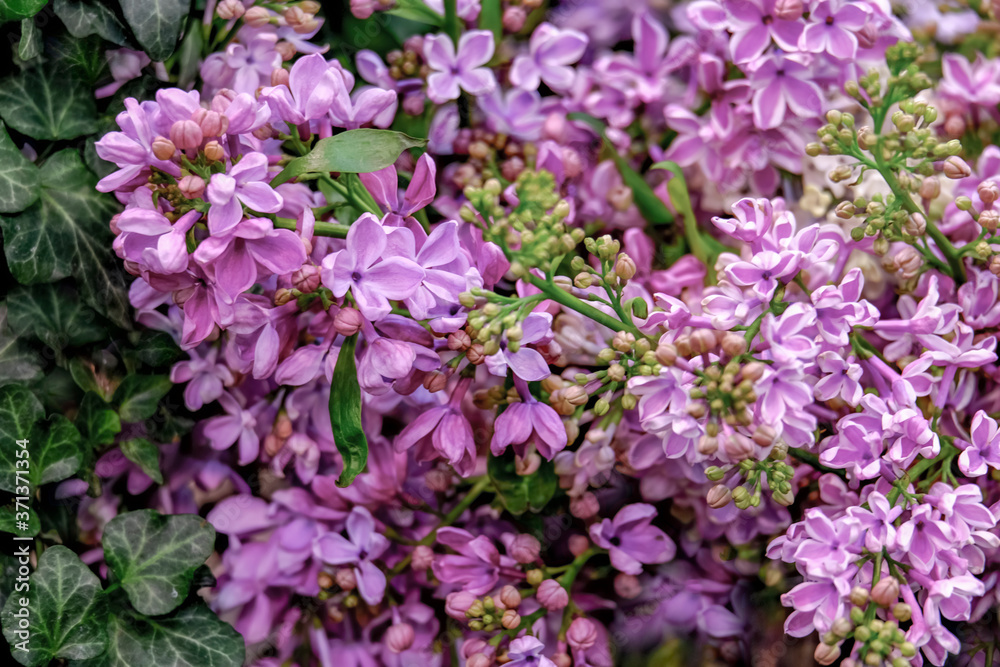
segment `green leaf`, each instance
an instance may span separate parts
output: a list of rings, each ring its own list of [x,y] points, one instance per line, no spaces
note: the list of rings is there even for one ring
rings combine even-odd
[[[404,134],[388,130],[368,129],[358,129],[347,131],[318,141],[309,154],[292,160],[287,165],[271,182],[273,187],[307,173],[329,173],[333,172],[364,173],[377,171],[393,164],[404,150],[425,145],[427,140],[413,138]]]
[[[221,620],[204,605],[199,603],[185,607],[168,616],[154,619],[129,612],[113,613],[109,618],[109,639],[107,651],[99,657],[81,662],[71,663],[71,667],[136,667],[146,665],[168,665],[172,667],[241,667],[245,659],[245,642],[231,625]]]
[[[121,424],[118,414],[96,393],[88,392],[81,403],[78,412],[75,423],[85,441],[95,448],[99,446],[111,444],[116,436],[121,430]]]
[[[30,454],[30,477],[33,487],[66,479],[76,473],[82,463],[81,436],[74,424],[61,414],[54,414],[45,425],[39,424],[33,431],[29,448]]]
[[[0,216],[4,239],[4,251],[12,274],[19,283],[26,284],[52,282],[72,275],[77,278],[76,285],[86,303],[122,328],[131,329],[130,308],[123,273],[111,248],[113,236],[107,224],[118,208],[114,199],[95,190],[96,178],[83,164],[78,153],[72,149],[66,149],[51,156],[41,168],[41,198],[18,216]]]
[[[52,56],[55,67],[70,72],[76,77],[84,81],[89,90],[109,69],[109,62],[105,50],[106,45],[100,36],[91,35],[80,39],[69,37],[65,37],[54,42],[49,50]],[[111,104],[104,104],[105,108],[109,109],[109,114],[122,107]],[[112,103],[114,98],[108,102]]]
[[[0,386],[17,382],[30,382],[41,378],[43,373],[43,361],[37,353],[25,344],[23,340],[11,332],[8,325],[8,307],[6,301],[0,303]]]
[[[179,35],[189,8],[189,0],[121,0],[121,7],[125,18],[139,43],[153,61],[164,61],[174,52]]]
[[[551,499],[558,489],[558,477],[551,462],[543,461],[537,470],[532,475],[522,476],[517,474],[515,459],[512,451],[500,457],[490,456],[487,463],[487,472],[492,482],[497,495],[506,509],[513,514],[519,515],[529,510],[536,512],[541,511]]]
[[[54,0],[54,10],[56,14],[64,24],[71,35],[77,38],[81,38],[96,34],[103,38],[120,46],[124,46],[127,41],[123,25],[113,11],[103,3],[89,0]]]
[[[17,76],[5,79],[0,89],[0,114],[10,127],[35,139],[55,140],[70,139],[95,132],[97,128],[95,100],[89,86],[67,72],[48,66],[29,69]]]
[[[51,348],[61,350],[69,346],[78,346],[102,340],[107,336],[107,329],[100,323],[97,312],[85,305],[67,285],[44,284],[27,287],[21,287],[11,292],[8,298],[8,314],[11,330],[17,335],[25,336],[30,335],[35,336]]]
[[[421,0],[399,0],[392,8],[386,11],[387,14],[409,20],[423,23],[439,27],[444,26],[444,17],[431,9]]]
[[[18,468],[16,461],[23,460],[24,455],[18,456],[18,451],[28,451],[18,445],[18,441],[30,441],[34,427],[44,416],[44,409],[36,397],[24,387],[10,385],[0,388],[0,443],[4,443],[0,450],[0,489],[14,493],[18,486],[23,486],[28,480],[27,475],[19,477],[14,471],[25,467]],[[29,460],[29,471],[34,462]],[[17,495],[28,495],[26,492]]]
[[[172,384],[168,376],[160,375],[130,375],[124,379],[115,392],[113,399],[113,403],[118,406],[118,412],[123,422],[139,422],[152,417],[155,413],[160,400],[170,391]]]
[[[127,459],[138,465],[143,472],[158,484],[162,484],[163,480],[160,468],[159,457],[160,453],[157,445],[144,438],[136,438],[123,441],[120,445],[121,451]]]
[[[37,201],[40,192],[40,177],[38,168],[22,154],[11,139],[4,124],[0,121],[0,213],[18,213]]]
[[[503,36],[503,8],[501,0],[482,0],[480,15],[478,20],[480,29],[490,30],[494,35],[495,44],[499,47],[501,41]]]
[[[4,21],[30,18],[40,11],[45,5],[48,0],[0,0],[0,20]]]
[[[171,336],[163,332],[155,332],[143,329],[139,335],[136,343],[135,358],[146,366],[159,367],[171,364],[181,357],[181,351]]]
[[[40,519],[34,509],[25,505],[23,509],[14,504],[0,507],[0,531],[18,536],[26,536],[33,537],[41,531]],[[26,520],[22,513],[27,514]]]
[[[35,24],[34,19],[29,18],[21,20],[21,36],[18,48],[18,56],[23,61],[31,60],[41,54],[43,45],[42,42],[42,33]]]
[[[121,584],[134,608],[143,614],[156,615],[168,613],[180,605],[186,597],[195,572],[213,552],[216,531],[203,519],[195,515],[162,515],[152,510],[142,510],[119,515],[107,524],[102,535],[106,562]]]
[[[368,445],[361,423],[361,397],[355,361],[355,350],[357,339],[356,334],[346,339],[339,351],[332,381],[329,407],[335,444],[343,459],[344,468],[336,483],[338,487],[347,487],[367,465]]]
[[[29,577],[30,592],[12,593],[5,603],[2,614],[3,632],[9,643],[14,657],[18,662],[29,667],[48,664],[52,659],[87,659],[101,654],[107,646],[107,615],[100,579],[69,549],[59,544],[46,549],[39,560],[38,569]],[[19,614],[25,609],[29,619],[27,650],[19,650],[18,644],[26,639],[19,629]]]
[[[193,16],[189,20],[187,32],[181,43],[178,60],[179,68],[177,87],[186,88],[195,82],[199,74],[204,44],[204,36],[199,24]]]

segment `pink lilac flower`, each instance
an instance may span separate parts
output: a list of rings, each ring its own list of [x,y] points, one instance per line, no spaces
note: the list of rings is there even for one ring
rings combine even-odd
[[[492,71],[484,66],[494,55],[494,40],[491,31],[475,30],[464,33],[459,41],[457,53],[451,39],[443,34],[425,36],[424,44],[424,59],[433,72],[428,77],[428,97],[438,105],[459,97],[461,89],[474,96],[480,96],[491,92],[497,85]]]
[[[206,191],[207,198],[211,205],[208,215],[208,226],[212,234],[222,234],[229,231],[238,224],[244,216],[242,205],[262,213],[275,213],[282,209],[283,202],[281,196],[269,185],[268,164],[267,157],[260,153],[250,153],[229,169],[228,173],[213,174]]]
[[[526,90],[536,90],[542,82],[555,91],[567,90],[572,85],[575,74],[571,65],[579,60],[586,49],[588,41],[585,35],[573,29],[562,30],[549,23],[542,23],[535,28],[530,39],[529,53],[517,56],[514,60],[509,75],[512,84]]]
[[[385,536],[379,533],[374,519],[368,510],[362,507],[354,507],[346,520],[347,538],[335,532],[329,532],[318,537],[313,546],[314,555],[322,561],[331,565],[350,565],[354,568],[359,594],[369,604],[374,605],[380,603],[385,593],[386,583],[385,574],[372,561],[381,557],[389,547],[389,541]]]
[[[642,570],[642,564],[656,564],[668,562],[676,555],[676,544],[661,530],[650,524],[657,513],[655,508],[651,505],[641,503],[629,505],[621,509],[613,519],[604,519],[601,523],[592,525],[590,529],[590,536],[598,546],[609,550],[612,565],[618,570],[627,574],[639,574]]]

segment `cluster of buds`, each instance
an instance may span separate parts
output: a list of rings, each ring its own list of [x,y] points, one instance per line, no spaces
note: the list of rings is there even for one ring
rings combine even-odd
[[[840,657],[840,644],[847,638],[854,638],[859,659],[847,658],[839,664],[851,667],[866,665],[872,667],[909,667],[917,651],[915,645],[906,640],[905,633],[898,624],[910,621],[912,611],[909,605],[898,601],[900,586],[897,578],[889,576],[879,580],[870,590],[857,585],[849,594],[852,605],[849,616],[836,619],[815,652],[816,661],[824,665],[831,664]],[[879,608],[888,610],[888,617],[885,621],[875,616]]]
[[[501,178],[509,182],[515,182],[536,154],[535,144],[524,144],[502,133],[497,133],[481,127],[460,129],[452,147],[456,155],[468,155],[469,159],[465,162],[458,165],[452,176],[453,183],[461,189],[470,186],[482,187],[484,182],[492,178]],[[577,155],[577,163],[582,172],[582,160]]]
[[[386,56],[389,76],[398,81],[417,78],[425,79],[430,74],[430,69],[423,61],[423,35],[414,35],[404,41],[403,48],[390,51]]]
[[[609,235],[605,235],[595,239],[589,237],[584,239],[585,248],[596,260],[597,267],[588,264],[584,258],[579,256],[574,257],[571,263],[571,268],[574,274],[573,282],[577,288],[586,289],[592,286],[611,288],[618,288],[634,277],[637,272],[635,261],[625,253],[620,252],[620,242]],[[636,314],[644,318],[646,314]]]
[[[719,509],[733,502],[738,509],[743,510],[761,505],[765,489],[770,492],[774,501],[781,505],[789,506],[794,502],[795,494],[791,483],[794,476],[794,470],[787,462],[788,448],[784,443],[776,442],[773,429],[761,424],[750,438],[737,433],[728,435],[725,450],[728,456],[743,456],[742,460],[735,466],[730,465],[722,467],[712,466],[706,469],[706,475],[710,481],[720,482],[708,490],[707,501],[710,507]],[[754,445],[770,449],[766,459],[760,461],[753,459]],[[733,478],[738,480],[737,486],[730,488]],[[729,483],[725,482],[727,476],[731,478]]]
[[[608,368],[587,374],[579,373],[574,378],[578,386],[586,386],[590,392],[602,394],[593,407],[594,415],[601,416],[606,415],[617,401],[625,411],[636,408],[638,398],[627,390],[627,382],[630,377],[656,375],[661,371],[662,365],[658,360],[649,340],[643,337],[638,338],[629,332],[617,332],[610,342],[610,346],[598,352],[597,360],[608,364]],[[619,395],[615,393],[621,388],[625,390]]]
[[[498,595],[478,598],[466,592],[450,595],[447,603],[453,617],[461,613],[472,630],[480,631],[493,632],[501,628],[509,630],[518,628],[522,622],[517,610],[522,600],[521,594],[515,586],[505,585]]]

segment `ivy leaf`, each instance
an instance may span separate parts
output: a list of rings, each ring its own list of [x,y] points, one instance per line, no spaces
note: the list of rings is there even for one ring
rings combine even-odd
[[[21,36],[18,48],[18,57],[23,61],[31,60],[41,54],[42,50],[42,34],[36,25],[33,19],[27,18],[21,21]]]
[[[78,346],[102,340],[107,336],[107,329],[101,325],[97,313],[82,302],[73,291],[53,283],[28,287],[21,287],[11,292],[8,298],[8,314],[11,330],[17,335],[33,335],[53,349],[61,350],[69,346]]]
[[[164,61],[174,52],[179,35],[189,8],[189,0],[121,0],[121,7],[125,18],[136,38],[147,54],[154,61]]]
[[[168,393],[173,385],[168,376],[158,375],[130,375],[124,379],[115,392],[113,399],[113,403],[118,406],[118,412],[123,422],[139,422],[152,417],[155,413],[160,400]]]
[[[273,187],[307,173],[329,173],[333,172],[356,173],[365,173],[377,171],[393,164],[404,150],[425,145],[427,140],[414,138],[404,134],[388,130],[368,129],[355,129],[319,140],[308,155],[293,159],[287,165],[271,182]]]
[[[45,5],[48,0],[0,0],[0,20],[4,21],[30,18],[40,11]]]
[[[178,515],[164,516],[152,510],[141,510],[120,515],[110,521],[104,529],[103,542],[106,562],[121,584],[133,606],[141,613],[151,615],[165,614],[179,606],[186,597],[195,572],[205,561],[212,552],[215,540],[214,528],[197,515]]]
[[[62,414],[54,414],[45,425],[38,424],[32,433],[29,449],[31,453],[29,477],[34,487],[66,479],[78,471],[82,461],[81,436],[75,426]]]
[[[385,12],[390,15],[439,27],[444,26],[444,17],[431,9],[421,0],[401,0]]]
[[[32,507],[28,507],[25,509],[20,509],[13,503],[0,508],[0,532],[10,533],[19,536],[27,536],[32,537],[38,534],[41,530],[41,525],[39,517]],[[18,514],[25,511],[28,513],[28,520],[25,522],[18,518]],[[22,528],[23,523],[27,523],[27,528]]]
[[[367,465],[368,443],[361,424],[361,397],[355,361],[355,350],[357,339],[357,334],[347,338],[340,348],[333,376],[329,404],[332,428],[335,444],[343,459],[344,468],[335,485],[346,488]]]
[[[134,438],[121,442],[120,448],[125,457],[139,466],[141,470],[157,484],[163,483],[159,460],[160,451],[157,445],[144,438]]]
[[[39,560],[38,569],[29,577],[30,595],[11,594],[5,603],[2,614],[3,631],[12,649],[12,654],[18,662],[29,667],[48,664],[52,659],[87,659],[101,654],[107,646],[107,615],[100,579],[69,549],[59,544],[46,549]],[[30,619],[30,640],[27,644],[28,651],[18,650],[18,643],[26,639],[19,632],[19,611],[26,609]],[[21,607],[21,599],[29,600],[27,607]]]
[[[83,163],[74,149],[66,149],[51,156],[41,168],[41,195],[39,200],[17,216],[0,216],[4,239],[4,250],[10,270],[16,280],[23,284],[53,282],[72,275],[77,278],[76,284],[85,302],[123,329],[131,329],[130,306],[123,276],[111,247],[113,237],[107,223],[118,208],[115,200],[94,190],[96,179]]]
[[[0,213],[18,213],[37,201],[40,191],[40,177],[38,168],[21,153],[10,138],[5,125],[0,121]]]
[[[8,326],[8,307],[6,302],[0,302],[0,385],[18,382],[30,382],[42,378],[42,360],[40,356],[26,345],[20,338],[12,333]]]
[[[16,441],[30,440],[35,424],[44,418],[44,409],[36,397],[24,387],[10,385],[0,388],[0,441],[3,445],[0,449],[0,489],[14,493],[18,483],[18,477],[15,473],[17,457],[17,451],[22,450]],[[21,477],[22,482],[27,481],[27,477]]]
[[[99,446],[111,444],[116,436],[121,430],[121,424],[118,414],[96,393],[88,392],[81,403],[78,412],[75,423],[85,441],[95,448]]]
[[[140,334],[135,350],[135,358],[142,363],[151,367],[159,367],[171,364],[181,356],[181,352],[177,344],[169,334],[162,332],[155,332],[144,329]]]
[[[124,46],[127,41],[124,31],[124,27],[112,10],[103,3],[89,0],[54,0],[54,10],[56,14],[64,24],[71,35],[77,38],[82,38],[95,34],[120,46]]]
[[[241,667],[245,659],[245,642],[231,625],[221,620],[203,604],[195,604],[183,608],[168,616],[154,619],[129,612],[114,613],[109,618],[109,640],[107,651],[97,658],[77,663],[71,663],[71,667],[135,667],[139,665],[169,665],[173,667]]]
[[[512,452],[500,457],[489,456],[487,464],[487,472],[504,507],[513,514],[519,515],[529,510],[536,512],[541,511],[551,499],[558,489],[558,477],[551,462],[543,460],[537,471],[530,475],[524,476],[517,474],[515,461]]]
[[[95,101],[89,87],[76,77],[50,66],[29,69],[17,76],[5,79],[0,91],[0,115],[14,129],[35,139],[44,140],[71,139],[97,131]]]

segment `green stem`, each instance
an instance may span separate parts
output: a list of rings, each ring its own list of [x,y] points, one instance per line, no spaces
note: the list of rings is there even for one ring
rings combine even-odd
[[[346,185],[332,178],[327,174],[320,175],[321,180],[335,190],[356,208],[363,212],[369,212],[381,218],[381,211],[371,203],[364,200],[354,191]]]
[[[317,221],[314,227],[314,235],[345,239],[350,227],[346,225]],[[297,231],[297,221],[287,218],[276,218],[273,224],[275,228],[286,229]]]
[[[457,0],[444,0],[444,25],[445,31],[451,38],[457,49],[457,45],[461,34],[461,27],[457,13]]]
[[[643,336],[635,326],[624,323],[611,317],[603,312],[575,297],[551,282],[539,278],[533,274],[527,273],[522,278],[528,282],[538,288],[552,300],[574,310],[615,331],[629,331],[638,337]]]
[[[845,480],[847,476],[844,470],[830,468],[820,463],[818,455],[803,449],[797,448],[789,448],[788,452],[791,456],[800,461],[807,464],[819,472],[835,474]]]

